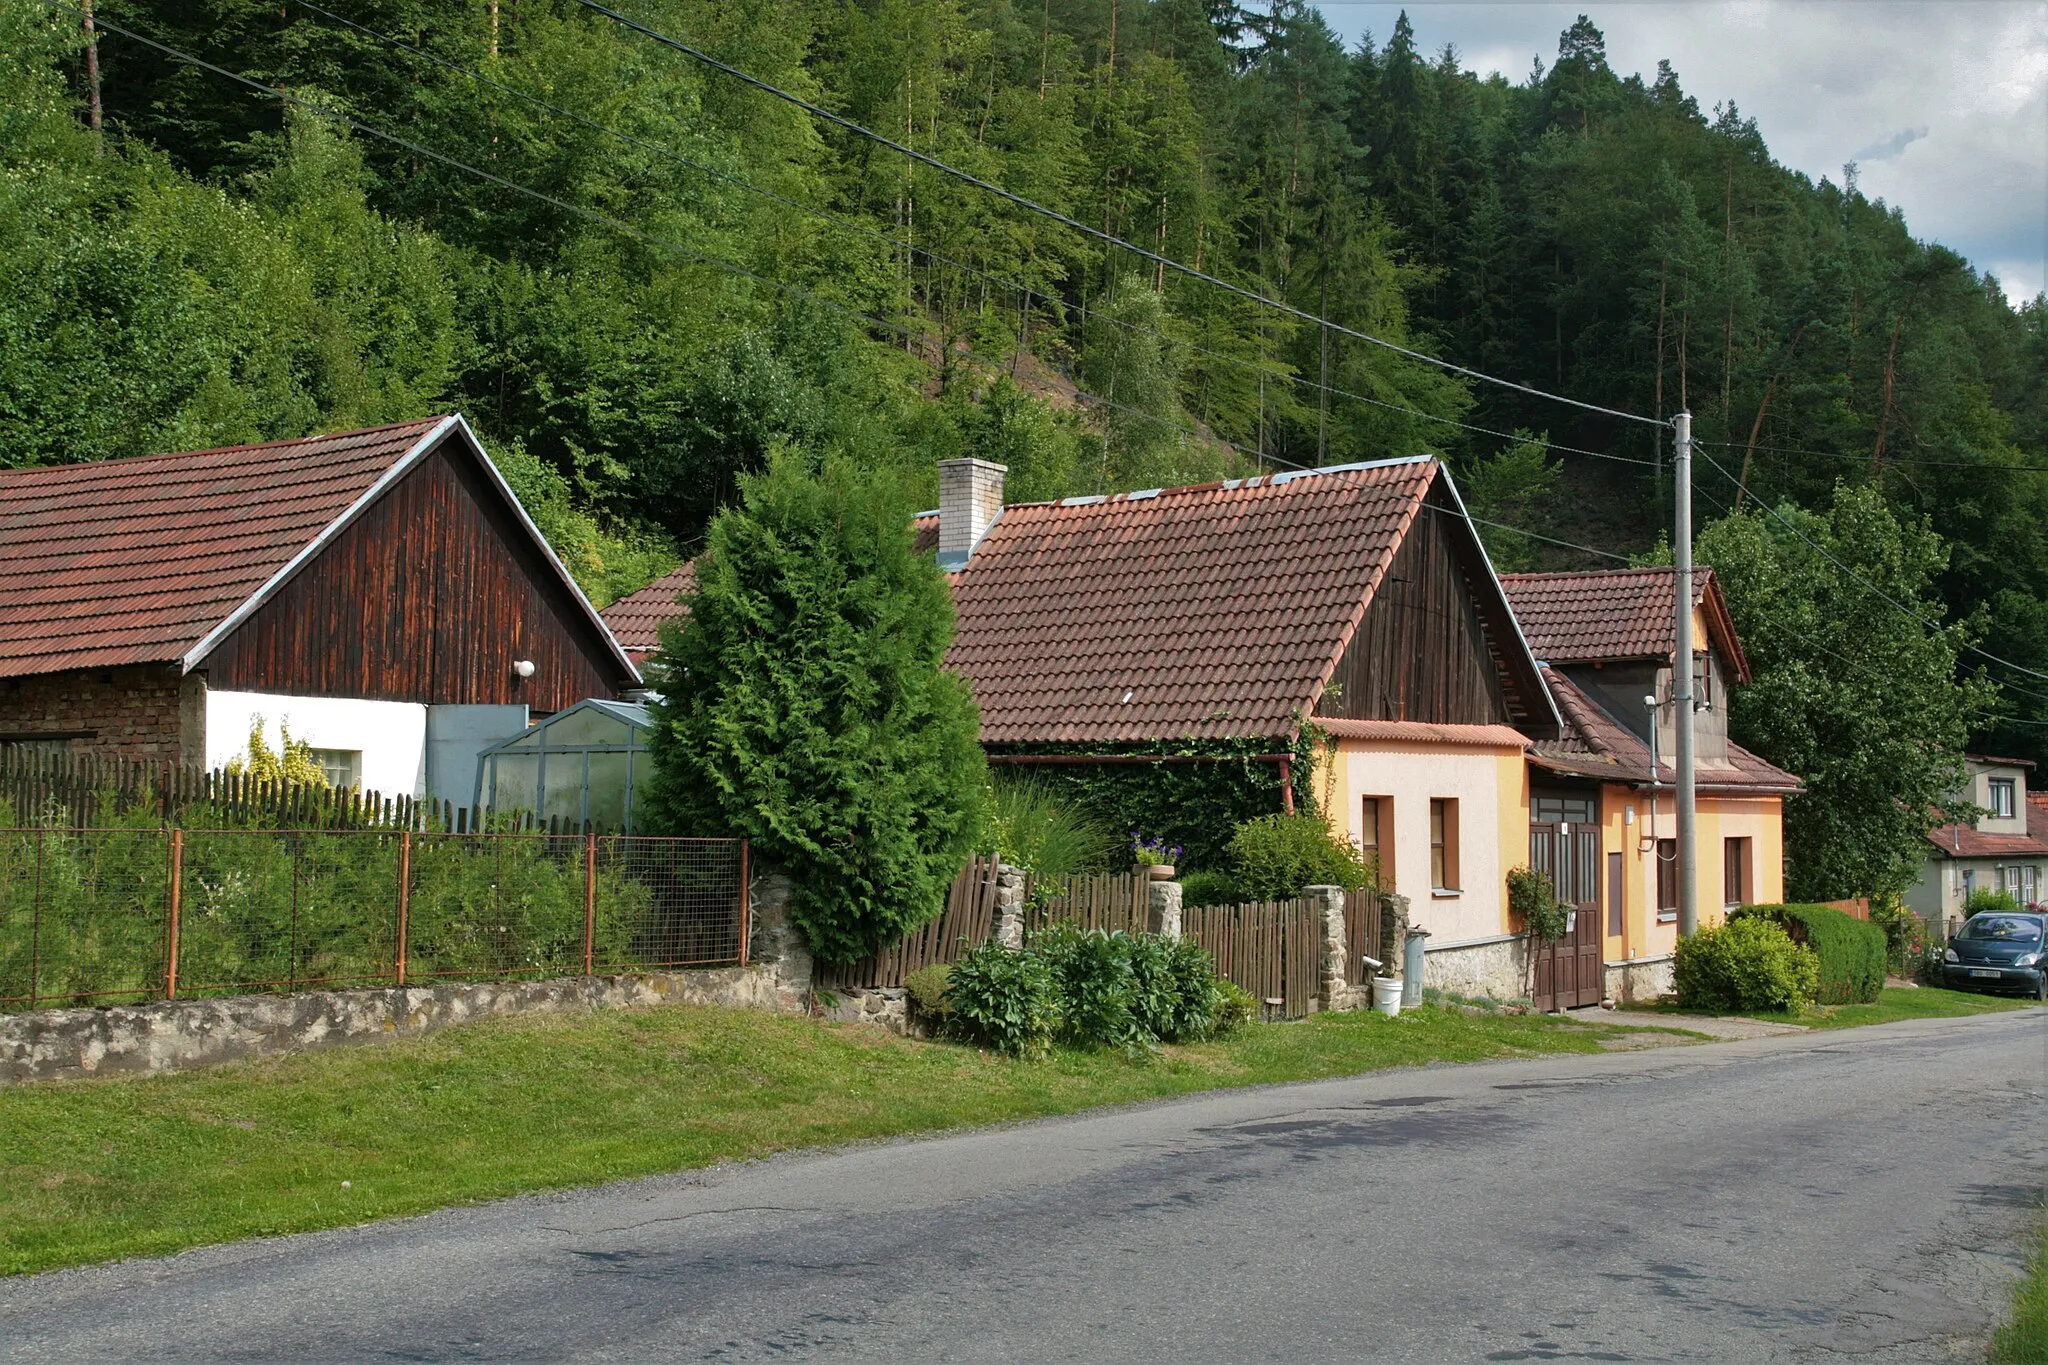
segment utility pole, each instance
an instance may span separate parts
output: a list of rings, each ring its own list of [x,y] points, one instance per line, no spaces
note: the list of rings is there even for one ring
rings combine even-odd
[[[1690,938],[1698,929],[1693,663],[1691,480],[1692,430],[1689,409],[1675,414],[1675,514],[1674,537],[1675,588],[1672,710],[1676,741],[1677,791],[1676,795],[1678,901],[1678,934]]]

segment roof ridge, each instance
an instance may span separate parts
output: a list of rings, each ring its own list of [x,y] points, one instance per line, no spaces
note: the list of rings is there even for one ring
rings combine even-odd
[[[147,460],[184,460],[202,456],[245,453],[321,441],[337,441],[352,437],[370,437],[409,428],[429,430],[458,414],[444,413],[432,417],[408,420],[361,428],[194,450],[156,451],[110,456],[102,459],[73,461],[0,470],[0,475],[30,475],[112,469]]]

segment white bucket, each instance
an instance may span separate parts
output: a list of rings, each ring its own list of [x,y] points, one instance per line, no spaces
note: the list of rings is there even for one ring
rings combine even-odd
[[[1372,984],[1373,994],[1373,1008],[1378,1012],[1390,1016],[1397,1015],[1400,1011],[1402,1000],[1402,982],[1399,978],[1387,977],[1375,977]]]

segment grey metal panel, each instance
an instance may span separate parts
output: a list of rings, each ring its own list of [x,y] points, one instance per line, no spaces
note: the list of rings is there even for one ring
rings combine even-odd
[[[529,711],[525,704],[439,704],[426,707],[425,786],[428,799],[449,801],[459,806],[469,806],[477,801],[478,761],[483,751],[523,732],[528,727]]]

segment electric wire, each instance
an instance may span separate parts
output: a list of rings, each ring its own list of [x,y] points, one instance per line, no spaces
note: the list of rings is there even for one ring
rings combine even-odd
[[[897,141],[671,37],[596,0],[576,0],[583,7],[754,88],[918,162],[1078,232],[1195,279],[1300,320],[1472,379],[1610,417],[1658,427],[1668,427],[1669,422],[1552,393],[1466,367],[1334,322],[1116,236]]]
[[[1817,450],[1723,441],[1712,442],[1696,439],[1695,446],[1709,445],[1728,451],[1752,451],[1794,456],[1800,456],[1870,464],[1871,457],[1862,453]],[[1964,469],[1989,473],[2048,473],[2048,465],[2023,464],[2015,465],[1985,462],[1929,460],[1920,458],[1909,458],[1898,462],[1917,468],[1945,468]]]
[[[591,130],[608,135],[756,195],[879,242],[923,257],[1024,295],[1025,301],[1040,300],[1064,311],[1064,302],[1043,290],[931,250],[814,205],[807,204],[691,158],[664,145],[615,128],[336,13],[313,0],[293,0],[297,4],[393,48],[408,53]],[[1351,391],[1178,338],[1159,330],[1096,312],[1097,320],[1295,386],[1509,442],[1540,439],[1546,450],[1647,467],[1659,467],[1658,462],[1572,446],[1515,433],[1505,432]]]

